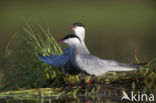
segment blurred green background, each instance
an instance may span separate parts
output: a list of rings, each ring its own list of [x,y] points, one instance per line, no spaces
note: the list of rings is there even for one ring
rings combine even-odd
[[[4,50],[6,46],[12,35],[16,32],[21,30],[26,21],[30,23],[34,23],[37,21],[44,25],[47,24],[50,26],[51,32],[56,39],[61,38],[67,34],[72,33],[72,30],[67,27],[75,22],[82,22],[86,27],[86,44],[89,49],[91,53],[103,59],[114,59],[118,61],[123,62],[135,63],[134,55],[134,51],[136,51],[138,58],[142,61],[147,61],[156,56],[156,4],[155,0],[132,0],[128,1],[122,0],[117,1],[115,0],[99,0],[93,1],[89,0],[83,1],[85,0],[66,0],[62,1],[56,0],[58,1],[50,0],[26,0],[28,1],[20,0],[2,0],[0,3],[0,63],[1,67],[0,70],[3,71],[3,70],[7,71],[9,66],[5,62],[5,57]],[[10,50],[13,51],[18,49],[20,50],[21,45],[24,41],[19,37],[14,40],[11,44]]]

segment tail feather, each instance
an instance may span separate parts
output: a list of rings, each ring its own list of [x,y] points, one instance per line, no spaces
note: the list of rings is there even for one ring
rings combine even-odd
[[[131,71],[136,70],[136,68],[130,67],[124,67],[118,66],[120,67],[113,68],[112,71]]]
[[[136,70],[142,68],[146,68],[147,67],[147,63],[143,63],[135,64],[132,65],[120,63],[118,67],[117,65],[114,69],[113,67],[111,71],[131,71]]]

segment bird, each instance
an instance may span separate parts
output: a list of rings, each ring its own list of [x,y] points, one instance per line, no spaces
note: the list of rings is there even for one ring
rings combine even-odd
[[[83,44],[82,46],[82,42],[81,40],[78,36],[73,34],[70,34],[66,36],[62,39],[61,38],[61,42],[63,42],[69,45],[71,49],[70,50],[71,61],[72,65],[79,69],[79,71],[80,71],[87,74],[92,75],[99,76],[104,74],[109,71],[129,71],[136,70],[136,68],[132,67],[131,66],[131,65],[124,63],[120,63],[116,61],[112,60],[104,60],[92,55],[92,54],[87,52],[86,49],[86,48]]]
[[[63,70],[61,71],[67,74],[74,75],[75,75],[79,73],[76,68],[75,70],[71,63],[71,59],[69,58],[71,58],[69,52],[71,48],[69,47],[67,47],[63,52],[61,55],[44,56],[41,54],[39,54],[40,60],[41,60],[46,63],[55,67],[61,68]],[[83,44],[81,45],[84,45],[86,47],[85,43],[84,38],[85,40],[85,28],[84,24],[80,23],[81,22],[76,22],[75,24],[74,22],[72,26],[69,26],[69,28],[73,29],[74,33],[74,35],[77,35],[81,40]],[[57,42],[62,42],[58,40],[57,40]],[[86,51],[89,52],[87,48],[86,49]]]
[[[120,63],[114,60],[104,60],[97,57],[91,54],[88,50],[84,44],[82,40],[79,36],[72,34],[68,34],[70,35],[67,35],[63,38],[57,41],[65,43],[70,47],[70,49],[69,51],[71,63],[74,68],[75,68],[81,73],[83,73],[92,76],[99,76],[103,75],[107,72],[113,71],[117,72],[118,71],[131,71],[136,70],[138,69],[134,66],[129,65],[131,64],[124,63]],[[88,86],[90,86],[93,79],[91,77],[88,83]]]

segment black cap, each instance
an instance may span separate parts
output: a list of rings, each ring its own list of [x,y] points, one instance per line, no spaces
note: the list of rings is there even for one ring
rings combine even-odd
[[[82,23],[78,22],[77,22],[72,25],[74,26],[85,27]]]
[[[68,34],[70,35],[66,35],[64,38],[64,40],[71,38],[77,38],[81,41],[79,37],[78,36],[73,34]]]

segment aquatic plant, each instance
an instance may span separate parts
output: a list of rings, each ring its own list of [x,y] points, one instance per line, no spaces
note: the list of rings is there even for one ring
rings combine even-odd
[[[7,89],[30,88],[38,88],[45,87],[58,86],[62,86],[67,81],[65,73],[64,75],[59,68],[56,68],[52,66],[50,66],[44,63],[39,59],[38,54],[40,53],[44,55],[52,55],[56,54],[58,55],[62,53],[61,47],[57,43],[52,34],[50,33],[49,26],[47,26],[47,30],[45,30],[38,22],[37,25],[38,29],[34,28],[33,27],[33,26],[27,23],[26,24],[23,28],[23,32],[19,32],[21,33],[20,38],[22,38],[24,41],[20,50],[18,51],[16,51],[16,57],[12,55],[9,55],[9,49],[10,44],[12,41],[17,35],[17,33],[15,33],[8,43],[8,45],[6,48],[6,53],[8,57],[8,61],[9,60],[12,61],[12,65],[13,65],[12,69],[8,76],[6,80],[5,85],[2,89]]]

